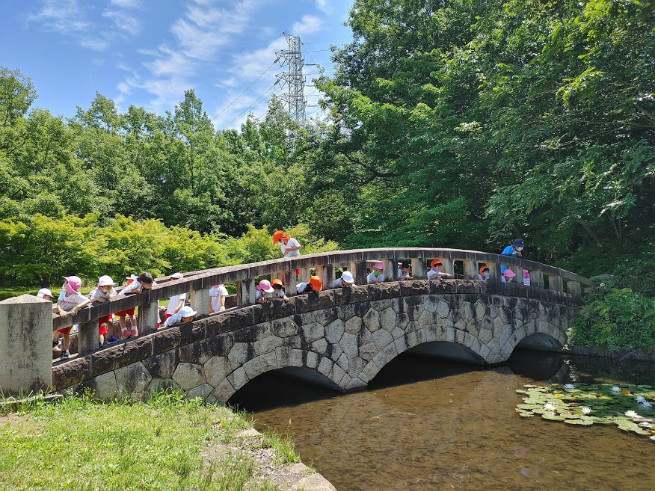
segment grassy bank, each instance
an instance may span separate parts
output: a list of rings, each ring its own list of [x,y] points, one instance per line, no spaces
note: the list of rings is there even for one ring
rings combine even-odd
[[[11,409],[5,408],[0,418],[0,488],[5,489],[58,488],[163,489],[242,489],[247,483],[249,489],[276,489],[276,480],[260,476],[260,464],[256,455],[266,449],[273,456],[274,466],[301,461],[289,441],[272,434],[253,436],[252,423],[247,416],[235,413],[224,407],[203,404],[200,400],[188,400],[176,393],[158,393],[145,402],[127,400],[108,403],[94,401],[85,396],[66,397],[55,403],[46,403],[41,398]]]

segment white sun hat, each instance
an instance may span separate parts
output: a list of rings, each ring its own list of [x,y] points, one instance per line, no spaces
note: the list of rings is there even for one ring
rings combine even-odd
[[[104,275],[99,278],[98,282],[98,286],[114,286],[115,284],[113,280],[110,276],[106,275]]]

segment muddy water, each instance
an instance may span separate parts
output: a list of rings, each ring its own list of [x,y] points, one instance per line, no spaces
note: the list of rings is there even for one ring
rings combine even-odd
[[[560,356],[529,352],[516,353],[507,367],[482,370],[470,366],[421,358],[399,357],[380,373],[368,391],[338,396],[305,384],[273,376],[252,382],[247,393],[240,394],[241,406],[254,412],[257,429],[272,427],[291,436],[304,462],[310,463],[339,489],[455,488],[460,489],[655,489],[655,444],[650,440],[607,426],[578,427],[536,418],[521,418],[513,409],[520,399],[515,390],[529,383],[563,383],[572,381],[655,384],[654,367],[633,365],[627,367],[567,359]]]

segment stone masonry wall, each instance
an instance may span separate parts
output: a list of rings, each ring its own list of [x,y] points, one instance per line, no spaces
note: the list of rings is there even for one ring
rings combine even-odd
[[[412,281],[353,287],[294,297],[287,303],[262,304],[218,314],[186,324],[166,329],[55,367],[53,377],[56,390],[72,386],[93,388],[99,398],[110,398],[120,395],[140,396],[161,388],[176,388],[191,397],[201,397],[209,402],[225,402],[250,380],[267,371],[287,367],[302,367],[317,371],[343,391],[361,389],[393,358],[414,346],[433,341],[451,342],[467,348],[485,365],[505,362],[520,341],[533,334],[545,334],[564,346],[570,321],[577,312],[576,300],[564,294],[509,284],[488,285],[474,281],[453,280],[449,281]]]

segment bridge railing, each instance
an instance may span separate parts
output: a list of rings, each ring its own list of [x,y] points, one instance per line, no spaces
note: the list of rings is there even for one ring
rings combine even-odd
[[[152,290],[144,290],[142,294],[130,295],[120,294],[109,301],[80,311],[74,316],[61,317],[53,314],[53,331],[79,323],[78,340],[79,354],[84,355],[98,349],[98,319],[109,314],[138,306],[138,326],[140,334],[149,334],[156,331],[159,320],[159,301],[181,293],[189,293],[191,307],[201,315],[209,314],[209,288],[217,283],[236,284],[237,294],[237,307],[255,304],[255,280],[263,276],[283,279],[287,295],[296,294],[296,282],[308,281],[311,269],[322,279],[325,288],[329,288],[335,277],[335,268],[341,268],[352,271],[356,284],[365,284],[368,271],[374,261],[385,262],[386,281],[397,281],[398,261],[410,259],[412,266],[412,276],[416,279],[426,279],[430,259],[439,258],[444,265],[444,272],[454,275],[456,269],[462,271],[463,279],[478,279],[478,269],[482,264],[490,268],[490,281],[500,281],[500,265],[506,265],[517,274],[517,279],[522,280],[522,269],[530,270],[531,287],[542,288],[547,284],[549,289],[577,296],[581,294],[582,287],[591,286],[591,282],[585,278],[564,270],[533,261],[477,251],[436,248],[381,248],[328,252],[283,259],[278,259],[236,266],[229,266],[188,273],[181,279],[173,280],[169,277],[158,278]]]
[[[98,318],[138,306],[138,327],[141,336],[155,332],[159,321],[159,301],[181,293],[190,293],[190,303],[200,316],[209,314],[210,308],[209,290],[211,286],[220,283],[237,285],[236,306],[240,307],[255,304],[255,281],[261,277],[282,278],[288,295],[295,294],[297,281],[307,281],[311,272],[321,277],[325,287],[329,288],[335,277],[336,268],[348,269],[352,272],[357,284],[365,284],[368,270],[374,262],[384,261],[387,281],[397,281],[398,261],[410,260],[413,268],[412,275],[414,279],[426,279],[430,260],[437,258],[443,263],[445,272],[453,275],[456,271],[466,279],[477,279],[478,268],[483,264],[489,268],[492,281],[500,281],[500,265],[509,266],[521,280],[523,268],[530,271],[531,286],[525,288],[547,288],[573,296],[580,296],[583,287],[591,286],[591,282],[585,278],[564,270],[532,261],[476,251],[434,248],[380,248],[329,252],[186,273],[182,279],[158,278],[152,290],[144,290],[142,294],[125,295],[121,293],[107,302],[80,310],[75,316],[61,317],[52,313],[50,302],[30,295],[20,295],[0,302],[0,342],[4,355],[0,377],[0,388],[6,393],[43,389],[51,385],[52,375],[51,331],[78,324],[78,351],[80,355],[74,363],[89,363],[85,356],[98,349]]]

